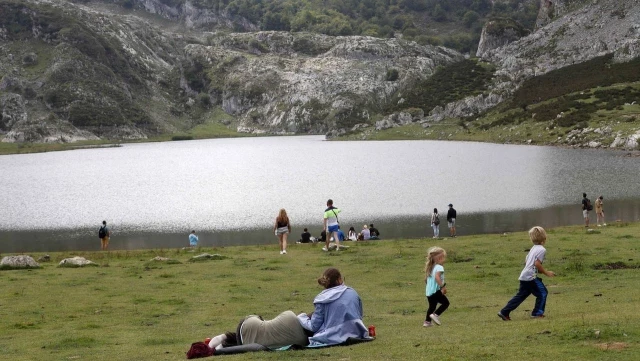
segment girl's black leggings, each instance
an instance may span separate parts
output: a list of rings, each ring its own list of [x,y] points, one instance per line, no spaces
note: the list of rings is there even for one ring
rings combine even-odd
[[[439,316],[448,308],[450,304],[448,298],[439,290],[431,296],[428,296],[427,298],[429,305],[426,316],[426,321],[431,321],[429,316],[433,313]],[[436,308],[439,302],[440,307]]]

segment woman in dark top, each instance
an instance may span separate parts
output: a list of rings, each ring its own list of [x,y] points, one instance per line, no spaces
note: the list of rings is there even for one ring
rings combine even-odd
[[[279,240],[280,250],[280,254],[287,254],[286,250],[288,234],[291,230],[290,222],[285,209],[281,209],[275,221],[274,226],[274,231]]]

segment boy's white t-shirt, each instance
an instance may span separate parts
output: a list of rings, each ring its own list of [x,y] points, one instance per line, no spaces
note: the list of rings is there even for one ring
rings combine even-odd
[[[537,269],[535,266],[535,261],[538,260],[543,263],[545,258],[546,250],[542,245],[534,245],[530,250],[526,257],[525,266],[519,277],[519,281],[533,281],[537,276]]]
[[[441,276],[441,280],[443,284],[444,282],[444,269],[442,265],[438,264],[436,264],[433,269],[427,280],[426,291],[426,296],[429,297],[436,293],[440,288],[435,279],[435,275],[439,272],[442,272]]]

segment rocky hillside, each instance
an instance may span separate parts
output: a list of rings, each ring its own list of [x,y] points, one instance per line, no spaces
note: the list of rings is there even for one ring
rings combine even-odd
[[[244,133],[357,135],[362,140],[389,129],[418,126],[425,137],[443,139],[444,132],[433,133],[429,127],[455,123],[446,140],[474,132],[503,131],[534,120],[536,131],[553,134],[553,139],[539,137],[539,143],[634,147],[632,140],[637,130],[634,82],[640,80],[633,67],[640,54],[640,4],[635,0],[540,0],[536,31],[512,19],[497,17],[485,24],[478,46],[478,59],[467,59],[462,54],[441,46],[423,45],[410,39],[363,36],[333,36],[308,32],[254,31],[265,25],[226,8],[237,1],[136,0],[95,2],[55,0],[0,0],[0,137],[3,142],[68,142],[103,139],[138,139],[165,134],[201,134],[202,129],[223,129],[227,133]],[[531,131],[523,131],[522,138],[507,134],[497,140],[509,142],[529,141]],[[624,112],[624,127],[599,123],[616,121],[617,112]],[[555,99],[578,92],[583,94],[567,103]],[[631,87],[623,96],[616,90],[622,83]],[[596,87],[609,87],[606,94],[594,92]],[[599,107],[612,109],[604,115]],[[229,27],[242,32],[228,32]]]

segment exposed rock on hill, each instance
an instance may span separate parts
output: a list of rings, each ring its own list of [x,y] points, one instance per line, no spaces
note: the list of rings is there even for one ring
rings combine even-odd
[[[214,39],[214,46],[190,45],[186,47],[187,56],[202,64],[203,73],[207,74],[210,84],[207,90],[211,95],[213,104],[220,104],[227,113],[238,116],[249,132],[254,127],[294,133],[325,133],[331,129],[350,128],[356,124],[370,121],[372,115],[380,112],[382,107],[393,94],[406,88],[410,82],[431,76],[437,66],[449,64],[463,58],[454,51],[393,39],[388,40],[369,37],[333,37],[312,34],[275,32],[259,32],[255,33],[232,34]],[[389,70],[396,70],[397,79],[391,80],[388,76]]]

